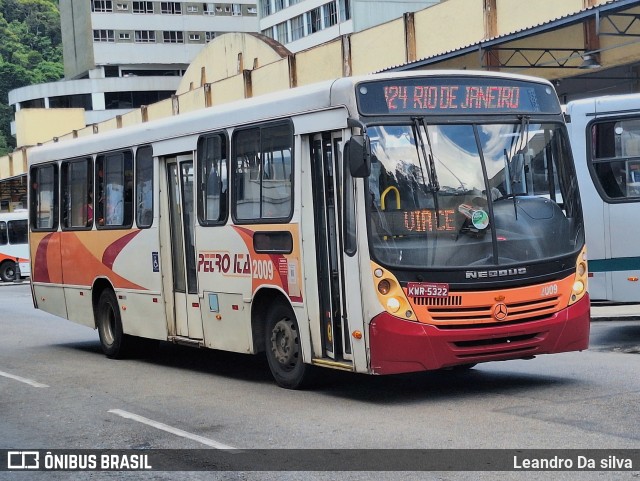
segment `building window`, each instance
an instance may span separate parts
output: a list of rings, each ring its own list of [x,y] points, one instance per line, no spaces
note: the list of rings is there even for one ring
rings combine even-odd
[[[180,14],[182,13],[181,8],[181,4],[178,2],[160,2],[160,7],[162,15],[163,14]]]
[[[215,11],[216,11],[214,3],[204,3],[203,6],[203,13],[206,15],[215,15]]]
[[[242,14],[242,8],[241,4],[237,4],[236,3],[232,4],[232,16],[241,16]]]
[[[152,31],[143,30],[139,31],[135,31],[134,34],[135,38],[135,42],[140,43],[153,43],[157,40],[156,39],[155,31]]]
[[[132,9],[133,13],[144,14],[151,14],[154,12],[153,7],[153,2],[149,1],[134,1],[132,5]]]
[[[131,38],[131,37],[130,33],[119,33],[119,40],[130,40]]]
[[[251,15],[257,15],[257,8],[255,7],[248,7],[247,9],[247,13]]]
[[[55,96],[49,97],[49,108],[83,108],[86,110],[92,110],[92,98],[91,94],[71,94],[73,95]]]
[[[261,33],[267,37],[273,39],[274,37],[273,28],[271,27],[262,31]]]
[[[307,19],[307,30],[309,34],[311,34],[321,30],[322,28],[322,24],[321,7],[318,7],[306,13]]]
[[[210,42],[212,40],[216,37],[216,32],[205,32],[205,40],[206,42]]]
[[[302,14],[291,19],[291,37],[293,41],[300,39],[304,37],[304,18]]]
[[[271,0],[260,0],[260,5],[262,17],[264,17],[268,16],[272,14],[271,4]]]
[[[339,4],[339,16],[340,22],[343,22],[348,20],[351,18],[350,13],[351,15],[350,8],[350,0],[338,0]]]
[[[331,2],[323,5],[324,21],[324,28],[327,28],[331,26],[336,25],[338,20],[336,4],[335,2]]]
[[[92,12],[112,12],[113,10],[112,1],[110,0],[92,0],[91,4],[92,10]]]
[[[164,31],[163,34],[163,42],[166,43],[184,43],[184,39],[183,32],[179,31]]]
[[[197,13],[198,11],[198,7],[193,5],[188,5],[187,8],[187,13]]]
[[[117,3],[116,5],[116,9],[119,11],[128,11],[129,7],[129,5],[125,3]]]
[[[196,42],[200,41],[200,34],[189,34],[189,41],[193,41]]]
[[[114,34],[114,30],[97,29],[99,30],[93,30],[93,38],[94,42],[114,42],[115,40]]]
[[[287,34],[287,26],[286,22],[282,22],[282,23],[276,25],[276,40],[281,43],[283,44],[288,43]]]
[[[286,6],[286,1],[284,0],[275,0],[275,12],[277,12],[285,8]]]

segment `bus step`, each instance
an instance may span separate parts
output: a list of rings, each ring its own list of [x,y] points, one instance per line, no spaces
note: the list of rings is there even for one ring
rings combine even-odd
[[[335,361],[330,359],[322,358],[312,359],[312,364],[317,365],[324,367],[346,371],[353,371],[354,369],[353,363],[344,361]]]
[[[169,337],[169,341],[179,345],[181,345],[200,348],[205,346],[203,340],[194,339],[177,336],[172,336],[174,337]]]

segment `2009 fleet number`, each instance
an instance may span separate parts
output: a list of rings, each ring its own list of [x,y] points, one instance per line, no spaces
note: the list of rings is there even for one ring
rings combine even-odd
[[[553,284],[551,285],[547,285],[542,287],[541,294],[542,297],[552,296],[557,294],[558,292],[558,286],[557,284]]]
[[[252,266],[253,278],[261,279],[265,279],[272,280],[274,276],[274,267],[272,262],[268,260],[258,260],[254,259],[252,262]]]

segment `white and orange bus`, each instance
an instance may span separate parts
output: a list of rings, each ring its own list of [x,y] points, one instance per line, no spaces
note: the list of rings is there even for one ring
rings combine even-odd
[[[10,282],[16,280],[16,263],[17,261],[21,277],[28,277],[30,273],[28,231],[28,212],[25,208],[10,212],[0,213],[0,282]]]
[[[145,338],[250,354],[265,352],[275,380],[283,387],[298,388],[315,365],[373,375],[469,366],[486,361],[531,358],[540,354],[582,350],[588,347],[589,305],[581,204],[561,108],[551,83],[537,79],[512,75],[462,71],[381,74],[341,79],[214,107],[112,131],[35,148],[29,155],[32,276],[34,306],[96,329],[107,357],[120,358]]]

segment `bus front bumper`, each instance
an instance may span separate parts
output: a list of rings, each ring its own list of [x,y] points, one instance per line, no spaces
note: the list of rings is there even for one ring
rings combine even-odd
[[[545,319],[508,325],[493,325],[486,327],[443,328],[436,326],[403,320],[387,313],[378,314],[370,323],[370,372],[377,374],[391,374],[440,369],[460,365],[491,361],[528,358],[542,354],[584,350],[588,347],[590,324],[590,299],[585,295],[582,299],[565,309]]]

